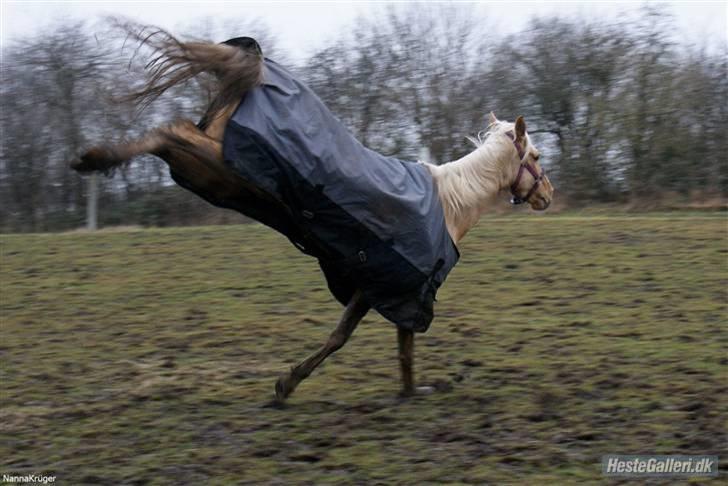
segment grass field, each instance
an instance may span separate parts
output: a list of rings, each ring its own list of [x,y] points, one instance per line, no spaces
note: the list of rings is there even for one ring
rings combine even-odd
[[[606,481],[599,474],[602,453],[718,454],[728,466],[728,331],[727,327],[728,228],[725,216],[664,215],[641,217],[525,216],[487,219],[463,241],[461,260],[439,292],[435,319],[429,332],[416,337],[415,364],[418,383],[432,385],[437,391],[405,400],[397,397],[399,386],[395,328],[376,314],[367,317],[348,345],[300,386],[283,409],[270,406],[276,376],[323,344],[342,310],[330,296],[314,260],[301,255],[280,236],[258,225],[59,234],[3,236],[0,281],[2,286],[0,474],[55,474],[57,484],[162,484],[301,483],[420,484],[424,482],[558,484]]]

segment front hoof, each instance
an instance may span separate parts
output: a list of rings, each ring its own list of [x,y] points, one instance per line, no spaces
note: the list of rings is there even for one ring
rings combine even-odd
[[[294,387],[292,386],[291,381],[290,375],[282,375],[277,381],[275,385],[275,392],[276,400],[281,403],[285,401],[288,396],[292,393]]]

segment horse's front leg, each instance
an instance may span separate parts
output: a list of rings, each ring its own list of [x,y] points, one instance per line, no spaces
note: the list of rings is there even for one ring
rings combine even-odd
[[[342,347],[347,341],[359,323],[366,314],[370,308],[360,291],[356,291],[349,302],[342,316],[338,325],[322,348],[296,366],[288,373],[279,378],[275,387],[277,401],[283,401],[293,392],[300,382],[306,378],[330,355]]]
[[[414,392],[413,365],[414,335],[414,331],[397,327],[398,337],[398,346],[402,386],[401,396],[411,396]]]

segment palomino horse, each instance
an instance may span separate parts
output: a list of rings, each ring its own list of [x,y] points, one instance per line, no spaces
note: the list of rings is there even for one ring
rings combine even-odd
[[[137,102],[148,102],[169,88],[203,73],[211,74],[217,85],[216,96],[199,124],[183,119],[153,130],[138,140],[93,147],[71,164],[74,169],[81,172],[108,170],[144,153],[156,155],[166,161],[174,177],[187,188],[211,201],[227,201],[227,206],[244,212],[246,205],[255,201],[273,205],[280,203],[230,167],[223,154],[225,129],[244,95],[260,88],[265,76],[264,60],[257,44],[249,38],[238,38],[219,44],[178,41],[166,33],[159,33],[139,39],[156,49],[157,57],[150,63],[151,73],[147,85],[133,97]],[[477,222],[480,216],[501,191],[511,191],[514,203],[526,202],[535,210],[545,210],[552,200],[553,188],[539,164],[539,152],[530,140],[523,117],[518,117],[515,123],[500,121],[491,113],[487,135],[475,141],[477,148],[461,159],[439,166],[424,164],[417,168],[435,190],[442,231],[450,235],[450,245],[458,243]],[[343,346],[367,312],[377,305],[368,301],[361,287],[353,290],[338,325],[322,348],[279,378],[275,387],[277,399],[282,401],[331,354]],[[414,330],[397,325],[403,396],[415,392],[413,376]],[[365,205],[376,205],[377,201],[365,201]]]

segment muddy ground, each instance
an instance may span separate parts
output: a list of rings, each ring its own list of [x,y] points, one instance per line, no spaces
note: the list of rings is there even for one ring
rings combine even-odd
[[[329,295],[315,261],[298,253],[280,236],[258,225],[35,235],[2,236],[1,415],[0,474],[54,474],[58,484],[339,484],[504,483],[539,484],[601,482],[600,457],[607,453],[717,454],[728,464],[728,354],[727,318],[728,246],[726,217],[683,214],[611,217],[531,216],[486,219],[463,243],[461,260],[440,291],[431,331],[416,338],[416,380],[435,389],[431,394],[400,400],[395,328],[374,313],[366,318],[348,345],[301,385],[283,409],[271,406],[275,377],[322,345],[342,310]]]

